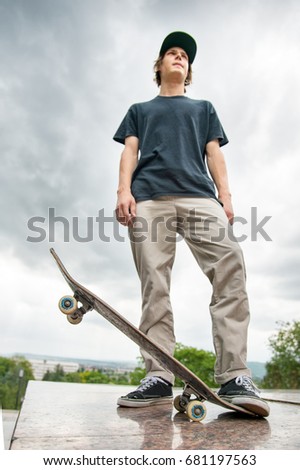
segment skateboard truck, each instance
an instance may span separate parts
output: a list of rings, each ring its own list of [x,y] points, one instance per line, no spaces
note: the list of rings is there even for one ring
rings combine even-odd
[[[81,294],[75,291],[73,296],[67,295],[63,296],[59,301],[58,305],[61,312],[67,316],[67,319],[70,323],[75,325],[80,323],[84,315],[89,311],[93,309],[93,305],[90,301]],[[78,302],[80,302],[82,306],[78,307]]]
[[[207,413],[206,407],[203,402],[205,399],[195,390],[187,383],[186,383],[182,394],[175,397],[173,404],[176,410],[182,413],[185,412],[189,419],[196,421],[200,421],[204,419]],[[196,399],[191,399],[192,394],[196,396]]]

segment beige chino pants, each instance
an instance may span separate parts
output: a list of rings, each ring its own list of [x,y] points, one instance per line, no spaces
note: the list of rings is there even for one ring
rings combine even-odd
[[[249,309],[245,283],[246,277],[243,255],[239,245],[235,240],[224,210],[216,200],[208,198],[173,197],[169,196],[153,200],[137,202],[137,218],[129,233],[134,260],[141,283],[142,301],[142,315],[139,329],[170,353],[174,354],[175,340],[173,318],[170,296],[171,274],[175,256],[177,232],[183,237],[191,250],[198,264],[212,284],[212,296],[210,306],[213,340],[216,355],[215,372],[216,383],[222,384],[240,375],[252,375],[246,365],[247,343],[247,334],[249,319]],[[175,378],[146,352],[142,350],[141,353],[145,361],[147,376],[160,376],[173,383]]]

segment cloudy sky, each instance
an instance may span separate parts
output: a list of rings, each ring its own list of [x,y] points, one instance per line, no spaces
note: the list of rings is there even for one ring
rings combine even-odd
[[[252,316],[249,332],[249,360],[264,361],[269,359],[268,339],[277,329],[277,322],[299,319],[300,285],[299,157],[300,103],[300,3],[296,0],[185,0],[105,0],[0,0],[0,84],[1,232],[0,255],[1,277],[1,311],[0,354],[31,353],[109,360],[134,360],[139,354],[138,347],[93,311],[77,326],[70,325],[56,307],[59,297],[70,292],[49,254],[49,248],[54,247],[73,276],[111,304],[134,323],[138,324],[140,313],[140,289],[124,227],[113,225],[112,216],[116,200],[119,157],[122,146],[111,139],[131,103],[152,99],[159,91],[153,81],[152,66],[164,37],[171,31],[184,30],[193,35],[198,43],[198,52],[194,67],[194,81],[188,92],[189,97],[210,100],[216,108],[230,141],[224,149],[237,220],[234,233],[246,239],[241,243],[247,264],[248,286]],[[185,344],[212,351],[211,327],[208,306],[211,294],[210,285],[195,263],[183,241],[178,243],[173,277],[172,294],[177,340]],[[262,220],[266,235],[255,229]]]

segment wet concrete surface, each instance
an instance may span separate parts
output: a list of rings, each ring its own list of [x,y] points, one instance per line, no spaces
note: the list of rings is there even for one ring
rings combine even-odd
[[[14,410],[2,410],[3,435],[3,439],[4,449],[9,449],[12,436],[13,435],[15,426],[19,412]]]
[[[212,450],[219,449],[236,450],[240,449],[251,450],[271,449],[276,450],[300,450],[300,391],[264,391],[263,397],[272,400],[269,404],[271,409],[270,415],[267,419],[247,417],[206,402],[207,408],[207,415],[203,422],[190,422],[185,414],[179,413],[169,404],[136,409],[117,407],[116,402],[118,397],[131,391],[133,387],[108,385],[59,383],[32,381],[28,385],[25,399],[14,431],[10,449],[15,450],[34,450],[38,449],[53,450],[162,450],[171,449]],[[181,392],[174,389],[174,395]]]

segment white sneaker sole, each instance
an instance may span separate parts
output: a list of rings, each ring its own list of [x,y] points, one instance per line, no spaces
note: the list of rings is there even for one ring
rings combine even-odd
[[[265,417],[269,416],[270,413],[270,409],[268,404],[263,400],[259,398],[256,398],[244,396],[240,396],[230,397],[220,396],[223,400],[228,401],[233,404],[239,406],[240,406],[260,416]]]
[[[117,401],[117,405],[125,407],[139,408],[140,407],[147,407],[157,405],[161,405],[174,402],[173,401],[173,397],[171,396],[166,396],[168,397],[163,397],[150,399],[146,400],[132,399],[124,397],[120,397]]]

